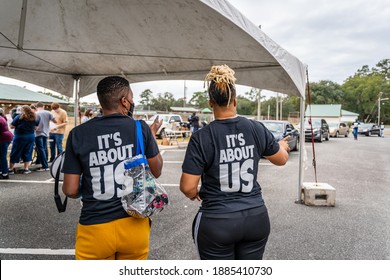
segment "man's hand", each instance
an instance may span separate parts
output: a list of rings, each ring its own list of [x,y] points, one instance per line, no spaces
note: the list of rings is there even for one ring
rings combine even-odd
[[[150,128],[154,136],[155,136],[157,132],[161,126],[163,121],[163,119],[159,120],[158,116],[157,116],[154,121],[150,126]]]

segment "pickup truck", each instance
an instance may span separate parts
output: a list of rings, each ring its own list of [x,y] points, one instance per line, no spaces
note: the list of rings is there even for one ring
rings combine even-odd
[[[156,133],[156,137],[160,139],[161,139],[168,136],[183,137],[188,137],[190,133],[185,122],[183,122],[182,118],[180,115],[174,114],[158,114],[154,115],[148,120],[145,122],[150,126],[158,116],[159,121],[160,120],[162,119],[163,121],[162,125]]]

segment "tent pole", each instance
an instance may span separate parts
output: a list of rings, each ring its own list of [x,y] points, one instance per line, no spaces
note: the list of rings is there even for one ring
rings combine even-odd
[[[24,42],[25,27],[26,23],[27,4],[27,0],[23,0],[22,5],[20,23],[19,27],[18,42],[17,49],[19,50],[23,50]]]
[[[300,139],[299,146],[300,144],[299,151],[299,172],[298,187],[298,191],[297,198],[295,202],[301,204],[302,202],[302,188],[304,172],[304,166],[303,162],[304,158],[305,140],[304,118],[305,106],[305,98],[301,96],[300,99]]]

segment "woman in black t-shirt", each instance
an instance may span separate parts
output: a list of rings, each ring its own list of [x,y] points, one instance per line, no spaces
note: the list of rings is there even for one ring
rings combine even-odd
[[[225,65],[212,67],[206,78],[208,84],[209,104],[213,111],[215,120],[191,137],[182,167],[182,174],[180,184],[180,190],[191,200],[202,200],[202,205],[194,220],[193,227],[193,237],[201,259],[262,259],[270,228],[268,213],[262,198],[260,185],[257,181],[258,165],[260,158],[264,157],[276,165],[283,165],[287,162],[289,149],[286,139],[276,142],[272,134],[259,122],[236,116],[236,108],[237,104],[234,71]],[[202,177],[201,187],[198,192],[198,183]]]

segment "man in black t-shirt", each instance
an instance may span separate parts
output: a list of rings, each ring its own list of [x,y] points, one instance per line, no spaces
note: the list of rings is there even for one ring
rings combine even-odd
[[[103,79],[97,86],[97,95],[103,110],[103,116],[91,120],[72,129],[67,139],[65,159],[63,169],[64,176],[63,191],[68,197],[77,198],[81,196],[82,200],[82,208],[76,235],[76,259],[147,259],[149,247],[150,223],[149,218],[141,219],[130,217],[122,207],[121,198],[123,194],[122,186],[124,179],[124,161],[128,158],[135,156],[136,146],[136,134],[135,121],[128,116],[134,108],[133,95],[128,81],[121,77],[114,76]],[[159,152],[157,144],[153,136],[162,122],[155,122],[150,129],[145,122],[141,121],[146,156],[151,172],[156,178],[160,176],[162,168],[162,158]]]
[[[196,112],[195,112],[191,115],[190,119],[190,123],[192,128],[191,131],[193,133],[194,133],[199,130],[199,118],[196,114]]]

